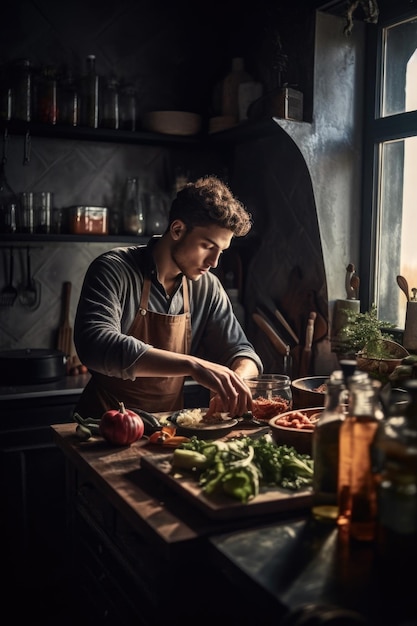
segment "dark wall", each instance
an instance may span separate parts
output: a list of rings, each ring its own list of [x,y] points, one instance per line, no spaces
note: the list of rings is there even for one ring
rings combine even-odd
[[[242,2],[213,0],[205,6],[198,2],[183,0],[172,2],[160,0],[91,0],[87,3],[77,0],[67,3],[59,3],[53,0],[16,0],[3,9],[0,44],[0,62],[28,56],[37,67],[43,64],[69,65],[78,75],[85,70],[85,56],[96,53],[98,71],[104,75],[116,74],[119,78],[135,82],[139,92],[139,107],[141,111],[165,109],[190,110],[208,116],[213,115],[213,89],[230,69],[231,58],[243,56],[248,71],[268,89],[280,82],[299,87],[304,93],[307,119],[311,119],[313,67],[313,15],[308,2],[294,3],[298,6],[289,8],[288,3],[265,0],[243,7]],[[284,58],[286,68],[281,72],[276,68]]]

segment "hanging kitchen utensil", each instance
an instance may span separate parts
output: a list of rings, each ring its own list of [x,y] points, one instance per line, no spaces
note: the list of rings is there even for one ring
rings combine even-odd
[[[63,285],[62,297],[63,295],[63,319],[58,332],[58,336],[57,349],[64,353],[67,357],[71,357],[72,347],[72,327],[70,326],[69,317],[70,304],[71,290],[72,286],[70,282],[65,282]]]
[[[33,310],[39,307],[40,301],[40,285],[33,279],[31,271],[31,267],[30,246],[27,246],[26,251],[26,269],[27,267],[26,284],[20,289],[19,296],[19,300],[22,305],[26,308]]]
[[[410,294],[409,289],[408,282],[405,277],[401,275],[397,275],[396,279],[398,285],[405,295],[408,303],[409,299],[410,301]]]
[[[17,289],[13,286],[14,272],[14,251],[12,245],[10,248],[9,271],[9,281],[7,285],[3,288],[0,294],[0,306],[6,307],[13,306],[18,294]]]

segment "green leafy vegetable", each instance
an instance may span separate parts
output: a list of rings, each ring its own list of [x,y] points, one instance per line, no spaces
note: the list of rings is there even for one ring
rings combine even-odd
[[[262,486],[276,486],[294,490],[307,487],[312,484],[313,470],[313,459],[308,455],[298,453],[293,447],[285,446],[277,446],[269,435],[264,435],[255,440],[246,436],[234,439],[227,442],[221,441],[209,442],[193,437],[174,451],[173,458],[173,467],[190,470],[189,455],[184,456],[184,451],[198,455],[199,460],[199,468],[195,463],[192,470],[201,469],[198,475],[199,484],[205,494],[209,495],[222,493],[245,503],[257,496]],[[206,464],[201,458],[206,458]]]

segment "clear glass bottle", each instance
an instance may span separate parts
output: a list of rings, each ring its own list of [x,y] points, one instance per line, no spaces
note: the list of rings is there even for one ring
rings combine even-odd
[[[80,121],[80,98],[78,85],[71,72],[67,71],[59,78],[58,87],[58,93],[57,100],[58,104],[57,117],[57,123],[72,126],[77,126]]]
[[[119,127],[123,130],[136,131],[137,119],[137,94],[134,85],[129,83],[121,86],[119,96]]]
[[[0,233],[14,233],[17,231],[18,215],[18,198],[10,186],[7,180],[5,170],[5,165],[6,159],[4,158],[0,165]]]
[[[339,456],[339,441],[340,429],[345,417],[345,411],[344,396],[346,389],[342,370],[335,370],[326,382],[326,391],[324,409],[319,418],[313,431],[312,448],[312,455],[314,462],[313,487],[313,501],[312,512],[315,519],[336,521],[338,513],[338,478]]]
[[[403,382],[403,388],[407,392],[409,401],[405,408],[399,409],[380,424],[375,439],[375,447],[380,458],[381,462],[378,490],[378,539],[382,555],[399,561],[412,552],[417,556],[417,379],[411,379]]]
[[[99,124],[99,91],[100,85],[99,76],[96,70],[96,56],[93,54],[89,54],[86,59],[86,74],[82,77],[81,100],[81,125],[92,128],[98,128]]]
[[[135,177],[127,178],[125,190],[125,198],[123,214],[123,226],[124,234],[143,236],[146,231],[144,198],[139,186],[138,178]]]
[[[101,96],[100,117],[100,127],[115,129],[119,129],[119,84],[116,78],[110,77],[103,85]]]
[[[169,212],[168,196],[162,192],[151,190],[146,195],[146,234],[150,236],[155,235],[162,235],[165,231],[168,225],[168,210]]]
[[[338,514],[337,523],[351,538],[361,541],[371,541],[375,539],[376,533],[377,509],[377,490],[375,468],[372,456],[372,450],[373,442],[381,417],[376,381],[372,381],[365,372],[357,372],[350,379],[348,383],[349,398],[348,403],[348,412],[340,428],[339,443],[338,504]]]
[[[31,63],[29,59],[18,59],[14,64],[12,71],[13,78],[12,89],[12,119],[26,122],[30,122],[32,118],[33,100],[33,76]]]
[[[10,67],[9,63],[0,65],[0,120],[5,121],[10,121],[12,114],[12,79]]]

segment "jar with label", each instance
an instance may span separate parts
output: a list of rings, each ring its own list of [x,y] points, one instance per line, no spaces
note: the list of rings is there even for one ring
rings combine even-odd
[[[145,233],[145,211],[144,196],[139,187],[139,182],[137,177],[127,178],[125,190],[125,198],[123,212],[123,228],[124,234],[143,236]]]

